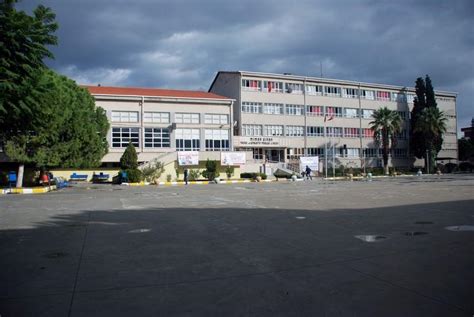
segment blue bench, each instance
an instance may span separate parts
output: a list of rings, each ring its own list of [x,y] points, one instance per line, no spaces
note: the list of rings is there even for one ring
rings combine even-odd
[[[104,182],[108,181],[109,178],[109,174],[103,174],[102,172],[99,174],[94,174],[92,178],[92,181],[95,182]]]
[[[88,177],[88,175],[86,174],[76,174],[74,171],[74,173],[70,175],[70,180],[73,181],[86,181]]]

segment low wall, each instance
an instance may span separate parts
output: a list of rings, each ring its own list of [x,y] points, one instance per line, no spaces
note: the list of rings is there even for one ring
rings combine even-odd
[[[117,175],[120,169],[118,168],[114,169],[110,168],[98,168],[94,169],[54,169],[50,170],[54,177],[62,177],[67,180],[69,180],[72,174],[74,173],[82,175],[87,175],[87,181],[91,181],[94,173],[97,174],[104,173],[102,174],[106,174],[110,175],[108,181],[112,181],[112,178]]]

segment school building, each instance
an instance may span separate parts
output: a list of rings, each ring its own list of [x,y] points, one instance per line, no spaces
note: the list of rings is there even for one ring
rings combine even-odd
[[[219,71],[208,91],[234,99],[233,116],[235,121],[233,145],[236,150],[252,151],[254,160],[258,162],[275,163],[297,163],[299,156],[320,156],[320,171],[326,163],[330,166],[361,167],[382,166],[381,149],[375,144],[370,124],[373,112],[382,107],[397,111],[403,119],[402,130],[397,137],[397,144],[390,154],[389,165],[403,167],[422,166],[424,162],[415,160],[409,153],[409,118],[415,95],[415,88],[390,85],[290,75],[240,71]],[[448,119],[443,148],[437,156],[446,160],[457,160],[456,92],[435,91],[438,108],[445,113]]]

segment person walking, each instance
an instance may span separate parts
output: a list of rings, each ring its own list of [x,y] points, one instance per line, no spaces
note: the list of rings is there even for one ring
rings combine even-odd
[[[312,172],[311,168],[308,166],[307,165],[305,170],[306,176],[306,178],[312,180],[311,172]]]
[[[186,185],[188,185],[188,169],[185,169],[184,172],[184,180]]]

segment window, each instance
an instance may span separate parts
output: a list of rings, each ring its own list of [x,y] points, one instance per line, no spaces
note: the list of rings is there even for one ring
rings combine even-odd
[[[344,128],[344,136],[350,138],[355,138],[359,137],[359,128]]]
[[[304,136],[304,127],[302,126],[286,126],[286,136],[294,137],[299,136]]]
[[[392,101],[401,102],[405,102],[406,100],[405,95],[402,93],[400,93],[392,92]]]
[[[398,139],[406,139],[407,137],[407,135],[406,130],[401,130],[401,131],[395,134],[395,137]]]
[[[330,137],[342,137],[343,135],[343,128],[341,127],[326,127],[326,135]]]
[[[354,108],[344,108],[344,117],[349,118],[358,118],[358,109]]]
[[[262,103],[252,102],[242,102],[242,112],[249,113],[262,113]]]
[[[262,134],[262,126],[260,125],[251,125],[245,124],[243,125],[242,126],[242,135],[245,136],[261,136]]]
[[[341,107],[326,107],[326,115],[330,117],[342,117],[343,113],[343,108]]]
[[[324,136],[324,127],[314,126],[308,126],[307,129],[307,136]]]
[[[339,87],[328,86],[324,86],[324,95],[327,96],[335,96],[340,97],[341,95],[341,88]]]
[[[229,149],[229,130],[213,129],[206,130],[208,129],[205,130],[205,140],[206,150],[209,151],[228,151]]]
[[[286,107],[286,114],[289,115],[304,115],[304,106],[302,105],[295,105],[287,104]]]
[[[257,80],[242,79],[242,88],[243,90],[254,91],[261,91],[261,81]]]
[[[199,119],[199,113],[176,113],[175,116],[175,122],[177,123],[181,123],[190,124],[188,123],[195,124],[199,124],[200,120]]]
[[[175,129],[176,149],[178,151],[199,151],[200,147],[200,129]]]
[[[265,125],[263,128],[263,135],[266,136],[282,136],[283,134],[283,126],[281,125]]]
[[[407,118],[407,112],[401,111],[397,111],[397,112],[401,118],[402,120],[406,120]]]
[[[402,157],[407,157],[407,149],[394,148],[396,149],[392,149],[392,156],[395,157],[399,158]]]
[[[346,148],[345,151],[344,156],[347,157],[360,157],[360,149],[358,148]],[[343,151],[345,150],[343,149],[342,149]]]
[[[367,149],[363,149],[364,158],[365,157],[379,157],[379,149],[377,148],[365,148]]]
[[[149,123],[169,123],[170,121],[170,114],[167,112],[144,112],[144,122]]]
[[[207,124],[228,124],[228,115],[224,114],[205,114],[204,119],[204,123]]]
[[[361,98],[363,98],[369,100],[375,100],[375,95],[374,91],[370,90],[361,90]]]
[[[308,156],[324,156],[324,148],[308,148],[307,151]]]
[[[368,128],[363,128],[362,131],[362,136],[365,138],[373,138],[374,136],[374,131],[372,129]]]
[[[322,106],[307,106],[306,114],[309,116],[324,116],[324,107]]]
[[[134,111],[112,111],[112,122],[138,122],[138,112]]]
[[[284,114],[283,108],[283,104],[269,103],[265,103],[263,107],[263,112],[266,114]]]
[[[358,96],[358,89],[354,88],[343,88],[342,91],[342,96],[345,98],[357,98]]]
[[[115,148],[124,148],[128,146],[129,142],[131,142],[135,147],[139,147],[139,128],[131,128],[113,127],[112,130],[112,147]]]
[[[298,94],[302,94],[303,92],[303,86],[302,84],[292,83],[286,83],[285,85],[285,89],[287,93]]]
[[[263,90],[267,92],[282,93],[283,91],[283,84],[282,82],[270,81],[264,81],[264,88]]]
[[[406,101],[407,99],[407,103],[413,103],[414,101],[414,99],[416,95],[411,93],[409,93],[408,95],[407,93],[406,99],[407,97]]]
[[[163,128],[145,128],[144,143],[145,148],[161,148],[170,147],[170,134],[169,129]]]
[[[391,100],[390,93],[391,92],[385,91],[377,91],[376,94],[376,99],[382,101],[389,101]]]
[[[316,95],[321,96],[323,92],[323,87],[319,85],[306,85],[306,93],[309,95]]]
[[[304,148],[288,148],[287,151],[287,159],[291,159],[289,160],[295,159],[299,159],[299,157],[304,155]]]
[[[367,109],[363,109],[362,112],[362,117],[365,119],[372,119],[372,118],[374,111],[375,110]]]

